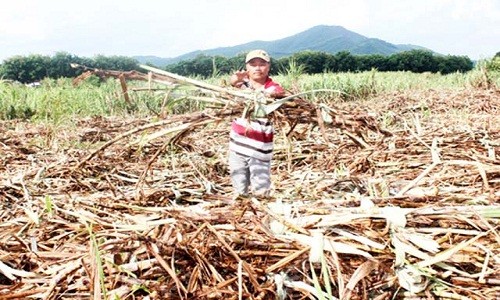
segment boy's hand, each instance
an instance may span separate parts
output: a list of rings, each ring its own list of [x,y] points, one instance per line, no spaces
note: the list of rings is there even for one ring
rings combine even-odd
[[[248,75],[247,71],[239,70],[238,70],[231,75],[230,80],[231,85],[237,87],[241,87],[242,84],[247,80],[248,80]]]

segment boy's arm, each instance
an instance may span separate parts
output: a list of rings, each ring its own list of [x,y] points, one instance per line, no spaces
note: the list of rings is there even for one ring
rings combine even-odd
[[[280,84],[276,83],[275,82],[271,90],[267,93],[269,97],[277,99],[283,98],[289,96],[291,96],[291,93],[285,90]]]
[[[248,76],[247,71],[237,71],[233,73],[230,78],[230,84],[234,87],[241,88],[244,83],[248,80]]]

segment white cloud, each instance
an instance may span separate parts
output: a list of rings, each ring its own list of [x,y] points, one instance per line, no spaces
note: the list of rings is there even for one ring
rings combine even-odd
[[[41,40],[45,35],[46,31],[46,27],[40,18],[40,16],[36,9],[31,9],[27,10],[23,8],[27,1],[19,1],[13,2],[2,3],[0,13],[0,39],[5,40],[11,39],[28,40]]]
[[[76,4],[72,1],[62,0],[18,0],[6,2],[0,11],[0,60],[13,55],[31,53],[50,54],[56,51],[66,51],[77,55],[90,56],[95,54],[116,55],[153,55],[172,57],[196,50],[235,45],[257,40],[273,40],[287,37],[317,25],[339,25],[366,36],[385,40],[392,43],[408,43],[420,45],[446,54],[469,55],[476,58],[480,55],[497,53],[499,44],[500,12],[498,0],[431,0],[411,1],[383,0],[312,0],[301,3],[282,0],[269,1],[265,0],[242,1],[220,0],[184,0],[174,1],[152,0],[139,2],[134,0],[89,0]]]
[[[492,0],[478,0],[472,1],[462,0],[458,0],[453,2],[453,8],[451,12],[452,17],[457,20],[473,20],[480,16],[481,18],[493,20],[498,20],[500,16],[499,7],[500,4],[496,1]]]

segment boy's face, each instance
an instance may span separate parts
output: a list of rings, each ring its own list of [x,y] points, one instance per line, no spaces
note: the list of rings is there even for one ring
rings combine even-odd
[[[270,63],[260,58],[255,58],[251,60],[245,65],[250,79],[258,81],[260,79],[267,79],[270,69]]]

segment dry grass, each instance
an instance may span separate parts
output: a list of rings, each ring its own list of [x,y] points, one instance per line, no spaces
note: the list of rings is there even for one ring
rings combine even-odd
[[[464,90],[456,92],[436,91],[385,95],[366,103],[336,103],[333,127],[313,127],[314,113],[291,106],[278,111],[274,119],[279,123],[273,167],[273,198],[233,201],[226,162],[230,112],[219,110],[161,120],[97,118],[76,121],[76,129],[52,128],[16,121],[0,123],[0,154],[0,299],[305,299],[314,297],[328,299],[493,299],[500,297],[500,237],[499,232],[500,200],[500,92],[496,90]],[[287,137],[291,122],[283,123],[295,113],[294,121],[306,116]],[[380,128],[388,129],[393,135],[384,135]]]

